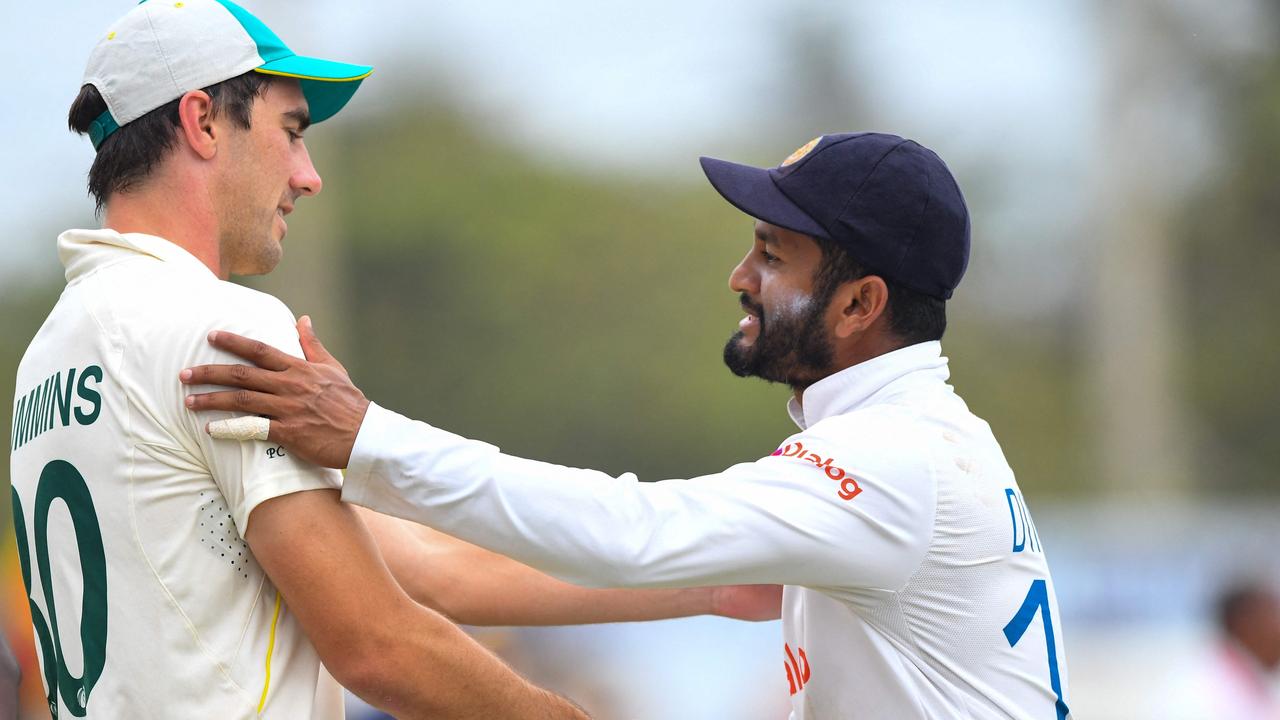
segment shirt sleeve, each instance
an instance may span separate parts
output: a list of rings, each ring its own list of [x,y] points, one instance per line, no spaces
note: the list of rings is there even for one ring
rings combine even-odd
[[[605,587],[651,587],[753,583],[773,583],[836,588],[900,588],[920,564],[932,536],[935,499],[934,481],[927,462],[916,455],[901,461],[895,433],[879,428],[854,445],[846,441],[851,428],[819,425],[791,438],[772,456],[693,479],[642,483],[629,473],[620,477],[504,455],[493,445],[460,437],[371,404],[360,429],[344,483],[343,500],[425,524],[578,584]],[[859,448],[876,448],[859,458]]]
[[[189,434],[214,481],[225,498],[228,510],[242,536],[246,535],[252,510],[266,500],[304,490],[341,488],[342,477],[337,471],[321,468],[294,458],[280,445],[263,441],[238,442],[212,439],[204,429],[208,422],[238,415],[224,412],[183,413]],[[303,356],[292,314],[282,303],[270,296],[241,288],[241,296],[232,298],[229,307],[224,307],[208,330],[227,330],[268,344],[297,357]],[[244,360],[210,346],[202,333],[187,367],[203,364],[245,364]],[[227,388],[211,386],[191,386],[189,393],[206,392]]]

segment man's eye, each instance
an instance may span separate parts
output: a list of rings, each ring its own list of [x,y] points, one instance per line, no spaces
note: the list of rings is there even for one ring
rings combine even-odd
[[[291,141],[302,140],[304,135],[301,132],[291,129],[286,129],[290,137]]]
[[[778,261],[780,259],[778,257],[770,253],[766,250],[761,249],[760,253],[765,262],[771,264]]]

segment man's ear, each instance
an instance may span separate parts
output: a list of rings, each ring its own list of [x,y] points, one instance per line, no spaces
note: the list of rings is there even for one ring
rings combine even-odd
[[[179,101],[178,110],[181,134],[186,143],[197,155],[206,160],[212,159],[216,155],[217,139],[213,121],[213,100],[206,92],[197,90],[185,93]]]
[[[870,275],[843,283],[837,290],[833,297],[833,302],[839,310],[839,316],[834,331],[837,337],[843,339],[868,329],[884,313],[888,300],[888,289],[884,279],[875,275]]]

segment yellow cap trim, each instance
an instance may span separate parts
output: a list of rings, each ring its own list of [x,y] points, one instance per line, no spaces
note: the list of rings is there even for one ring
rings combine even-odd
[[[271,70],[267,70],[257,67],[254,71],[259,73],[284,77],[325,82],[352,82],[364,79],[371,75],[373,71],[371,70],[362,75],[348,78],[323,78]]]

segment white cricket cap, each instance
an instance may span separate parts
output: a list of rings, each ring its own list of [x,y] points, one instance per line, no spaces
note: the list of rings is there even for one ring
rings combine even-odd
[[[90,136],[96,150],[116,129],[189,92],[205,88],[251,71],[298,79],[309,105],[312,122],[320,122],[339,112],[373,68],[295,55],[262,21],[229,0],[144,0],[109,28],[90,54],[82,84],[95,86],[109,109],[91,125]]]

